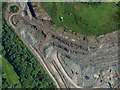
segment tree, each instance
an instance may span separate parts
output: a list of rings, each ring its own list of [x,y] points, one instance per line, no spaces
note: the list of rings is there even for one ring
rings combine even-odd
[[[6,52],[4,49],[3,52],[2,52],[5,57]]]

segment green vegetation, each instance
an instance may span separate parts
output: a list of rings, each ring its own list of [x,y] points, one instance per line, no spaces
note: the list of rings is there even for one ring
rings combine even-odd
[[[2,87],[2,74],[1,76],[2,72],[2,58],[0,53],[0,90]],[[2,30],[1,32],[2,24],[2,20],[1,22],[2,18],[2,7],[0,7],[0,39],[2,39]],[[0,1],[0,6],[2,6],[2,3]],[[0,52],[1,50],[1,44],[0,46]]]
[[[120,0],[119,2],[115,2],[116,5],[120,7]]]
[[[10,12],[14,13],[19,11],[19,7],[15,5],[10,7]]]
[[[0,9],[0,30],[2,28],[2,7]],[[0,31],[0,37],[3,37],[1,36],[2,32]],[[2,6],[2,4],[0,1],[0,6]]]
[[[3,71],[2,75],[3,83],[2,81],[3,87],[1,88],[7,88],[11,87],[15,88],[19,87],[20,88],[55,88],[54,82],[53,81],[50,77],[38,62],[36,59],[26,47],[23,43],[19,38],[19,36],[15,33],[11,27],[9,27],[4,17],[2,19],[2,47],[3,57],[6,57],[4,58],[3,59]],[[3,4],[5,7],[3,7],[3,15],[6,6],[7,8],[7,2],[6,5],[4,4]]]
[[[50,3],[43,2],[42,5],[43,7],[46,11],[52,18],[53,22],[54,23],[59,27],[63,27],[67,29],[68,30],[72,30],[78,33],[89,35],[93,35],[97,36],[99,35],[108,33],[113,31],[118,30],[118,19],[117,21],[118,15],[118,7],[112,3],[105,2],[99,3],[84,3],[72,2],[68,3],[58,2],[57,3],[49,2]],[[60,21],[59,17],[63,17],[63,21]]]
[[[17,88],[21,87],[19,80],[19,78],[14,70],[14,69],[10,63],[3,57],[2,58],[2,77],[3,87],[6,87],[4,88],[9,87],[7,88],[13,87],[17,87]],[[7,82],[8,82],[8,83],[7,84]]]

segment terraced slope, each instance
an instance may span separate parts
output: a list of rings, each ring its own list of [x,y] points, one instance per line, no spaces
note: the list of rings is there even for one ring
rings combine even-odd
[[[20,12],[16,14],[14,13],[10,15],[9,16],[9,24],[13,26],[15,30],[20,36],[21,40],[23,40],[26,45],[37,58],[39,62],[49,74],[52,78],[58,87],[71,88],[93,88],[97,87],[106,88],[112,88],[119,87],[118,84],[119,76],[118,65],[120,64],[118,61],[118,36],[119,30],[116,31],[105,35],[102,35],[93,39],[91,36],[84,36],[82,40],[80,35],[80,38],[74,36],[70,34],[65,32],[61,34],[57,33],[50,27],[49,23],[42,21],[36,20],[33,16],[32,19],[27,16],[22,16],[23,11],[24,12],[28,10],[20,8]],[[16,26],[13,25],[16,24]]]

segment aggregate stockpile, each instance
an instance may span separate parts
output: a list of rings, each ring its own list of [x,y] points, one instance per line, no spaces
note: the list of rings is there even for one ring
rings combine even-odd
[[[9,15],[9,24],[13,26],[14,24],[14,28],[16,32],[20,35],[22,40],[26,43],[28,47],[35,56],[38,57],[42,57],[37,60],[42,64],[45,69],[50,75],[54,80],[57,85],[57,87],[72,88],[117,88],[119,83],[118,81],[120,76],[119,77],[118,64],[119,66],[118,57],[118,31],[113,32],[105,35],[102,35],[98,37],[93,40],[90,36],[84,36],[83,39],[75,37],[74,36],[64,32],[64,33],[60,34],[52,30],[50,26],[53,24],[48,25],[50,22],[48,21],[49,23],[44,23],[44,21],[40,20],[39,21],[33,17],[32,17],[31,13],[24,15],[21,14],[21,12],[30,12],[28,8],[24,9],[19,6],[20,10],[15,15],[14,13]],[[28,7],[26,2],[26,6],[24,7]]]

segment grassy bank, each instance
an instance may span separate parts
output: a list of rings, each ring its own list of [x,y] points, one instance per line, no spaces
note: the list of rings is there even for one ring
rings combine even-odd
[[[118,7],[116,6],[112,3],[102,2],[104,3],[82,3],[74,2],[76,3],[70,2],[71,3],[64,2],[66,3],[61,2],[57,3],[47,2],[49,3],[43,2],[42,5],[46,12],[51,16],[54,23],[59,27],[61,26],[62,27],[66,28],[68,30],[72,30],[78,33],[80,33],[88,35],[96,35],[96,36],[107,33],[114,31],[118,29],[118,24],[117,19]],[[63,21],[60,21],[59,17],[63,17]]]
[[[6,88],[10,87],[8,88],[12,87],[16,87],[16,85],[18,89],[19,88],[21,87],[19,80],[19,77],[18,76],[14,70],[13,66],[4,58],[6,57],[2,57],[2,80],[4,89],[5,88]]]

